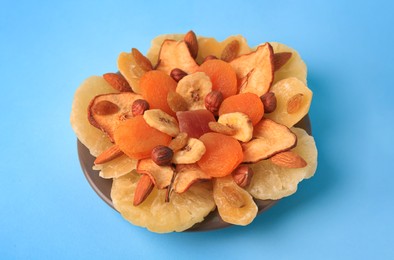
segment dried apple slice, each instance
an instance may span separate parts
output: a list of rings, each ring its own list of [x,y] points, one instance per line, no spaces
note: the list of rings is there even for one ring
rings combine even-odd
[[[248,192],[237,185],[233,179],[231,175],[224,177],[215,179],[213,189],[213,196],[219,212],[220,216],[225,222],[236,225],[242,225],[242,226],[250,224],[256,216],[258,209],[252,197]]]
[[[196,164],[178,164],[176,167],[176,176],[174,182],[174,188],[173,190],[178,193],[182,193],[186,191],[195,183],[202,180],[206,180],[211,179],[211,177],[201,170],[201,168]]]
[[[258,124],[254,126],[253,137],[255,138],[248,142],[242,144],[242,146],[244,157],[243,162],[257,162],[261,160],[266,159],[276,154],[290,149],[294,147],[297,142],[297,138],[295,134],[290,131],[290,129],[283,125],[277,123],[269,119],[263,118]]]
[[[159,55],[159,59],[160,61],[156,69],[164,72],[170,76],[171,71],[176,68],[180,69],[189,74],[195,72],[198,68],[197,64],[191,55],[187,45],[184,41],[166,40],[162,43],[161,49]]]
[[[269,89],[274,78],[274,55],[272,47],[269,43],[265,43],[264,45],[260,45],[255,51],[238,57],[230,62],[231,65],[235,71],[239,80],[243,85],[239,87],[239,93],[245,93],[247,92],[254,93],[260,96],[266,93]],[[245,78],[247,80],[241,80]]]
[[[277,103],[276,109],[271,113],[265,115],[265,117],[273,120],[288,127],[291,127],[301,120],[304,116],[308,113],[312,99],[313,93],[303,82],[298,79],[294,77],[290,77],[282,80],[278,82],[271,87],[270,91],[274,93],[276,97]]]
[[[315,142],[313,137],[307,134],[306,131],[300,128],[291,128],[291,131],[297,135],[297,146],[291,150],[293,152],[299,155],[306,161],[307,165],[302,168],[287,168],[276,165],[270,160],[264,160],[258,163],[249,165],[254,170],[254,174],[250,184],[247,189],[253,197],[264,200],[270,199],[275,200],[288,196],[296,192],[298,183],[303,180],[313,176],[317,167],[317,151]]]
[[[148,175],[151,179],[152,181],[158,189],[163,189],[170,185],[174,172],[174,168],[170,166],[160,166],[155,163],[152,159],[143,159],[138,161],[136,169],[138,173]]]
[[[91,102],[88,108],[88,118],[90,123],[94,126],[100,129],[107,134],[109,138],[113,141],[113,135],[115,130],[121,122],[130,117],[133,117],[132,112],[132,106],[133,102],[138,99],[142,99],[142,96],[134,93],[126,92],[121,93],[105,94],[96,96]]]

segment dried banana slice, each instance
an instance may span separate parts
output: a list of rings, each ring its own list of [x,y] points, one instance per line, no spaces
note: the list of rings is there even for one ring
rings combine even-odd
[[[236,134],[231,136],[242,142],[247,142],[251,140],[253,136],[253,127],[252,122],[249,117],[245,114],[240,112],[232,112],[234,113],[229,113],[221,115],[218,120],[218,123],[228,126],[231,128],[236,129]]]
[[[179,128],[177,120],[163,111],[159,109],[152,109],[145,111],[143,117],[148,125],[156,129],[173,137],[177,136],[179,133]]]
[[[186,146],[176,152],[175,152],[173,157],[172,162],[176,164],[189,164],[194,163],[201,159],[206,150],[205,146],[204,146],[203,142],[195,138],[189,138],[187,142]]]
[[[186,76],[179,81],[176,90],[176,92],[182,96],[186,102],[188,106],[188,110],[192,110],[205,109],[205,98],[212,90],[212,84],[210,79],[205,73],[201,72],[197,72]]]

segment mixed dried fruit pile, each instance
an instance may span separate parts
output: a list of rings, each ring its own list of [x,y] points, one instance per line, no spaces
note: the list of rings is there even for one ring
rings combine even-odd
[[[313,94],[306,85],[306,67],[296,51],[280,43],[266,43],[251,49],[242,36],[232,36],[220,43],[213,38],[198,37],[191,31],[184,35],[166,35],[155,38],[146,57],[135,48],[129,53],[120,53],[118,60],[119,73],[109,73],[88,78],[76,92],[71,113],[71,123],[78,138],[96,158],[94,169],[99,170],[102,178],[113,178],[111,197],[115,207],[128,221],[156,232],[183,231],[202,221],[212,211],[217,208],[222,219],[230,224],[247,225],[255,218],[258,210],[253,198],[265,200],[282,198],[295,192],[300,181],[313,175],[317,164],[317,152],[313,138],[302,129],[294,127],[308,112]]]

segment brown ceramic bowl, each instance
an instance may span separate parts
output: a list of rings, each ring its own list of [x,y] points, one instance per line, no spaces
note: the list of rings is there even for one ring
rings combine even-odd
[[[114,208],[110,195],[112,183],[112,179],[104,179],[99,176],[98,172],[92,169],[94,162],[95,158],[90,154],[88,149],[79,141],[77,142],[78,152],[79,158],[82,169],[88,181],[91,186],[101,199],[103,199],[110,207]],[[217,210],[215,210],[206,217],[203,222],[195,224],[195,225],[186,231],[204,231],[218,229],[230,226],[231,224],[224,222],[220,217]],[[260,214],[268,209],[274,205],[277,201],[273,200],[262,200],[254,199],[258,207],[258,214]],[[311,135],[311,124],[308,115],[302,119],[296,126],[305,129]]]

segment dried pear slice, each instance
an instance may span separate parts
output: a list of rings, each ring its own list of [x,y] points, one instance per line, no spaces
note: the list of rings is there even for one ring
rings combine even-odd
[[[247,189],[254,198],[265,200],[276,200],[290,195],[296,192],[298,183],[304,179],[307,179],[313,176],[317,167],[317,151],[314,138],[306,133],[306,131],[300,128],[290,128],[297,136],[297,146],[290,151],[292,151],[300,155],[308,164],[302,168],[295,168],[291,169],[278,166],[273,163],[269,160],[264,160],[258,163],[250,165],[254,172],[254,174],[251,182]]]
[[[201,170],[201,168],[196,164],[178,164],[176,167],[176,176],[174,182],[174,191],[178,193],[182,193],[186,191],[195,183],[202,180],[206,180],[211,179],[211,177]]]
[[[141,205],[137,206],[133,206],[134,193],[139,179],[139,174],[133,172],[119,178],[114,179],[111,191],[111,197],[115,208],[121,213],[124,218],[133,224],[138,226],[145,227],[152,232],[163,233],[171,232],[175,231],[180,232],[185,230],[202,221],[211,211],[215,209],[215,204],[212,193],[212,187],[210,183],[196,183],[188,190],[181,194],[173,193],[170,202],[165,202],[166,190],[159,190],[154,187],[151,193]]]
[[[170,185],[172,178],[174,174],[174,168],[170,166],[160,166],[155,163],[152,159],[143,159],[138,161],[137,168],[137,172],[141,174],[146,174],[150,177],[156,188],[161,189],[163,189]]]
[[[219,215],[225,222],[236,225],[247,225],[251,223],[256,216],[258,211],[258,208],[253,199],[251,195],[245,190],[237,185],[234,181],[231,175],[224,177],[215,179],[213,189],[213,196],[218,209]]]
[[[253,137],[255,138],[248,142],[242,144],[242,146],[244,157],[243,162],[257,162],[261,160],[266,159],[276,154],[290,149],[294,147],[297,142],[297,138],[295,134],[290,131],[290,129],[283,125],[277,123],[269,119],[263,118],[258,124],[254,126]]]

